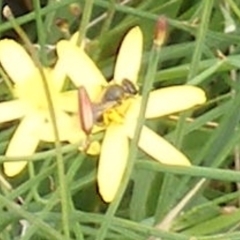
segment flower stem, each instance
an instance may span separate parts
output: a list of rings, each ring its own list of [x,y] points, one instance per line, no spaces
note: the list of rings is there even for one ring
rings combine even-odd
[[[98,41],[100,44],[104,41],[102,41],[104,38],[111,25],[114,15],[116,11],[115,6],[115,0],[110,0],[110,1],[107,12],[105,13],[106,19],[102,26],[100,34]],[[96,52],[93,57],[95,60],[99,59],[101,51],[101,44],[96,50]]]
[[[37,32],[38,41],[40,46],[40,50],[41,62],[45,65],[47,65],[48,61],[47,60],[46,52],[44,48],[45,48],[46,36],[45,32],[45,28],[44,28],[41,14],[41,10],[40,1],[38,0],[33,0],[33,5],[35,13],[36,18]]]
[[[79,29],[79,33],[77,41],[77,45],[80,46],[81,46],[81,44],[86,34],[87,26],[90,20],[91,15],[94,2],[94,0],[87,0],[89,1],[85,1],[85,3],[83,15],[81,21],[81,23]]]
[[[62,209],[62,222],[64,234],[64,239],[66,240],[70,239],[70,235],[69,212],[69,198],[67,190],[67,183],[65,175],[64,167],[63,158],[61,151],[61,144],[59,138],[59,136],[53,104],[51,96],[46,77],[43,70],[42,66],[39,60],[36,52],[32,44],[25,33],[18,24],[9,7],[7,5],[4,10],[4,14],[10,22],[15,30],[19,35],[25,44],[27,48],[30,53],[33,60],[41,75],[46,96],[48,102],[50,115],[52,122],[55,139],[55,145],[57,162],[60,192],[61,201]]]
[[[147,71],[145,78],[148,81],[144,81],[143,85],[142,94],[142,99],[140,111],[138,117],[137,123],[134,136],[130,144],[130,152],[128,158],[128,164],[125,171],[121,184],[114,200],[110,205],[105,215],[105,219],[98,232],[97,231],[96,240],[104,240],[107,233],[108,228],[111,223],[115,213],[122,199],[124,193],[129,181],[138,151],[138,144],[141,132],[142,127],[145,121],[145,114],[149,93],[151,90],[154,80],[157,69],[160,53],[162,43],[160,44],[154,38],[154,43],[150,53],[149,59],[149,63]]]
[[[104,22],[102,27],[101,30],[100,37],[100,41],[101,43],[101,39],[106,33],[109,29],[113,20],[114,15],[116,11],[115,6],[115,0],[110,0],[109,6],[107,11],[106,13],[106,17],[107,15],[105,22]]]

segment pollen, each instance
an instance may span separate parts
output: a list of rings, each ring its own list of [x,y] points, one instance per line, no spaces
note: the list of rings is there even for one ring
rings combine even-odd
[[[127,99],[122,102],[122,103],[118,105],[113,107],[114,108],[107,109],[103,114],[103,124],[107,126],[111,123],[123,124],[124,123],[125,115],[130,105],[131,101],[131,99]]]
[[[103,123],[108,126],[111,122],[122,124],[123,122],[123,116],[116,110],[118,109],[110,109],[106,111],[103,115]]]

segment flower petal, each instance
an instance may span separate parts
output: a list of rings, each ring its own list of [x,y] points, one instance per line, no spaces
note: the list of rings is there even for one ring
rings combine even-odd
[[[123,79],[127,79],[133,81],[131,82],[136,83],[140,67],[143,48],[143,35],[141,29],[138,27],[134,27],[128,32],[123,41],[119,52],[117,58],[114,74],[114,81],[115,81],[120,84]]]
[[[87,148],[86,145],[84,149],[84,146],[80,146],[79,149],[81,151],[85,151],[87,154],[95,156],[95,155],[99,155],[101,151],[101,146],[99,142],[100,141],[93,141],[89,143],[86,144],[88,144]]]
[[[111,202],[114,198],[121,182],[124,172],[126,166],[129,148],[128,139],[122,126],[123,125],[116,125],[112,124],[107,128],[104,139],[102,145],[100,158],[99,162],[98,173],[97,179],[98,178],[99,191],[102,197],[105,202]]]
[[[82,130],[81,130],[79,121],[75,115],[70,116],[70,115],[61,111],[55,112],[55,116],[57,121],[58,132],[60,141],[68,141],[76,143],[86,137],[85,136],[85,135]],[[41,131],[39,137],[42,140],[48,142],[53,142],[55,141],[55,137],[53,129],[52,122],[49,117],[48,117],[41,128]]]
[[[10,121],[23,117],[28,111],[28,109],[26,105],[24,104],[19,100],[14,100],[10,101],[2,102],[0,104],[0,123],[2,123]]]
[[[59,59],[56,63],[53,69],[52,74],[52,80],[55,87],[57,91],[61,91],[62,87],[63,87],[64,81],[66,77],[66,74],[64,66],[65,63]]]
[[[77,42],[79,35],[79,31],[78,31],[74,33],[71,37],[69,41],[73,44],[76,45],[77,43]]]
[[[73,90],[69,91],[60,93],[60,97],[57,104],[58,104],[59,108],[67,112],[76,113],[78,112],[78,95],[77,90]]]
[[[74,33],[71,37],[69,41],[71,44],[76,45],[77,45],[77,43],[79,35],[79,31],[78,31]],[[89,41],[91,41],[87,38],[84,38],[80,47],[80,48],[84,50],[84,49]]]
[[[143,126],[138,145],[145,152],[153,158],[158,161],[164,164],[173,165],[175,165],[190,166],[191,164],[187,157],[181,152],[177,149],[171,144],[163,138],[156,134],[156,133],[145,126]],[[129,132],[129,138],[133,138],[134,134],[133,127]]]
[[[28,156],[32,155],[35,151],[38,145],[39,141],[39,131],[41,131],[41,124],[43,123],[43,119],[40,114],[33,114],[33,113],[23,118],[10,141],[6,152],[6,156],[11,157],[21,157]],[[12,177],[16,175],[22,171],[26,165],[28,161],[9,161],[3,163],[4,171],[7,176]]]
[[[19,44],[13,40],[7,39],[5,39],[0,41],[0,61],[3,67],[12,80],[16,83],[20,83],[23,82],[38,73],[37,69],[34,64],[32,60],[23,47]]]
[[[182,85],[184,86],[176,86],[163,88],[155,91],[151,92],[149,97],[145,117],[149,119],[150,118],[154,118],[167,115],[178,112],[183,111],[206,102],[206,96],[204,91],[200,88],[193,86]],[[127,117],[133,118],[137,117],[140,109],[141,97],[139,97],[132,105],[128,112]]]
[[[105,79],[100,71],[92,60],[83,50],[67,41],[61,40],[57,45],[58,55],[61,61],[64,61],[64,66],[67,74],[77,87],[81,86],[81,85],[85,87],[92,100],[96,98],[102,90],[102,86],[105,86],[107,83]]]

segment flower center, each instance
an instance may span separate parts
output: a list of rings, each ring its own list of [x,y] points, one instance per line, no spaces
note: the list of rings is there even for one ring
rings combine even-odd
[[[121,83],[119,84],[114,82],[110,83],[108,87],[104,89],[100,96],[100,103],[93,104],[93,112],[96,122],[102,124],[106,126],[110,124],[111,123],[123,124],[126,113],[127,112],[132,101],[137,93],[138,92],[136,87],[131,81],[127,79],[123,79]]]
[[[130,98],[126,98],[128,99],[125,99],[120,103],[117,104],[111,108],[104,110],[104,111],[102,115],[102,120],[103,124],[107,126],[111,123],[113,123],[122,124],[124,121],[125,115],[132,101],[132,99]]]
[[[42,78],[38,75],[40,74],[36,74],[30,78],[26,79],[25,81],[21,83],[17,83],[15,86],[15,93],[17,97],[31,107],[38,110],[48,110],[48,100],[47,102],[46,92],[44,88],[44,84]],[[56,99],[58,96],[58,92],[59,92],[54,85],[51,76],[51,72],[49,71],[45,71],[45,76],[48,83],[48,86],[53,103],[55,105],[54,103],[56,103]]]

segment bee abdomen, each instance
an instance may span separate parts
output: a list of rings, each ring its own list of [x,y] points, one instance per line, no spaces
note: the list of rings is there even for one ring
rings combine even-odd
[[[115,101],[120,101],[124,98],[124,94],[125,94],[124,90],[121,85],[113,84],[115,85],[111,85],[108,89],[107,88],[103,96],[102,101],[102,102],[106,103],[104,102]]]

